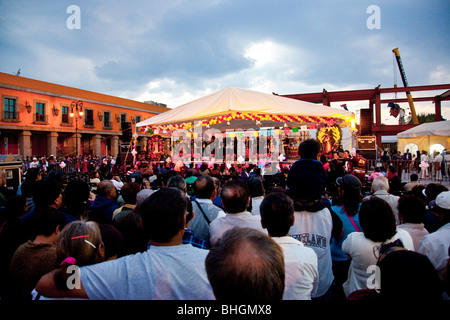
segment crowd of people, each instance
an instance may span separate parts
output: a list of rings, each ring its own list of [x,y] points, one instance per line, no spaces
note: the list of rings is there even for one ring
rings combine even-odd
[[[406,299],[437,300],[448,299],[450,292],[449,260],[450,240],[450,192],[444,185],[437,183],[422,185],[417,180],[402,186],[402,196],[392,194],[389,178],[381,173],[367,180],[348,168],[336,174],[320,159],[321,145],[316,139],[306,139],[298,147],[299,159],[292,166],[284,164],[275,175],[268,175],[258,166],[238,165],[230,167],[218,164],[179,168],[142,161],[123,172],[114,171],[111,159],[90,158],[85,169],[76,166],[74,172],[65,172],[60,165],[52,161],[43,169],[30,164],[24,169],[25,179],[17,190],[7,189],[2,175],[0,219],[0,294],[2,300],[60,299],[173,300],[369,300]],[[362,191],[364,184],[372,188],[367,192]]]
[[[449,181],[450,171],[450,152],[449,154],[446,148],[441,151],[434,151],[431,155],[425,150],[421,151],[417,150],[416,153],[412,153],[407,148],[403,154],[399,151],[391,153],[388,150],[384,151],[380,158],[382,167],[386,168],[390,166],[401,175],[402,172],[409,173],[416,172],[421,180]]]

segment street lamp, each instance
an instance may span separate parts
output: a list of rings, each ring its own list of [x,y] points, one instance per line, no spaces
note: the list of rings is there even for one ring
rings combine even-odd
[[[76,124],[76,134],[75,138],[76,142],[76,155],[78,158],[78,132],[77,119],[82,117],[84,113],[83,110],[83,102],[79,100],[80,101],[72,101],[71,106],[70,118],[75,116]],[[77,114],[76,117],[74,112],[74,110]]]

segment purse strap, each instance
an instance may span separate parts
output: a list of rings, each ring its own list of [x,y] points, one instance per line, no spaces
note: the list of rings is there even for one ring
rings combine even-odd
[[[201,211],[208,225],[209,226],[211,222],[210,221],[209,219],[203,210],[199,202],[196,199],[194,200],[197,205]]]
[[[354,217],[349,216],[345,209],[343,205],[342,204],[341,208],[346,214],[351,223],[356,230],[357,232],[361,232],[359,228],[353,218]]]

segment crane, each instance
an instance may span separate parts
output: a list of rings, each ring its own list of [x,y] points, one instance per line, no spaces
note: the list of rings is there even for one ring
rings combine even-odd
[[[405,71],[402,62],[398,48],[394,48],[392,51],[395,55],[396,59],[401,75],[404,87],[407,88],[408,84]],[[419,124],[419,122],[416,113],[413,100],[410,91],[406,91],[407,98],[410,108],[413,121],[414,124]]]

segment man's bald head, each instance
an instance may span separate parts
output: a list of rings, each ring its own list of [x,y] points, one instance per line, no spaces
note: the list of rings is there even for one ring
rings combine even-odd
[[[103,180],[98,184],[97,188],[97,192],[99,196],[101,196],[111,198],[115,198],[116,192],[115,186],[114,185],[111,181],[106,179],[107,180]]]
[[[205,261],[207,274],[215,295],[218,300],[225,300],[230,299],[241,300],[281,300],[284,292],[285,282],[285,275],[284,258],[282,250],[270,237],[255,229],[234,227],[223,234],[222,238],[218,242],[210,251]]]
[[[202,199],[211,199],[214,191],[215,191],[215,187],[214,182],[211,176],[205,175],[201,175],[203,176],[198,177],[195,182],[194,185],[195,194],[197,198]]]
[[[246,183],[240,180],[230,180],[225,183],[222,189],[221,197],[224,208],[227,213],[239,213],[245,211],[249,205],[250,195],[248,187]]]

